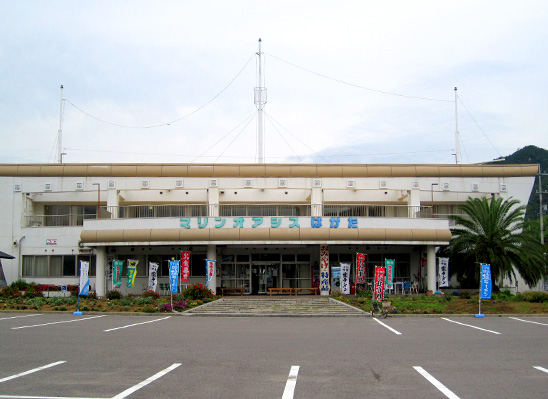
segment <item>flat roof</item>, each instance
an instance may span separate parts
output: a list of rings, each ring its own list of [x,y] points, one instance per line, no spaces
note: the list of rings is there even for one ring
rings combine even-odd
[[[43,177],[321,177],[440,177],[507,177],[536,176],[539,171],[539,164],[504,165],[448,164],[195,164],[171,163],[167,164],[141,163],[75,163],[71,164],[0,164],[0,176]]]

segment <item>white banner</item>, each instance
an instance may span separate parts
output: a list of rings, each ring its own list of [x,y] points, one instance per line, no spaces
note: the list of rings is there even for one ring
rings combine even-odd
[[[89,267],[89,262],[84,261],[80,261],[80,268],[79,289],[79,295],[83,295],[85,296],[89,294],[89,287],[90,283],[88,275]]]
[[[341,293],[346,295],[350,294],[350,270],[351,264],[341,263],[340,265],[341,269],[340,282]]]
[[[439,287],[448,287],[449,285],[449,275],[448,268],[449,258],[438,258],[439,260],[439,277],[438,279],[439,283]]]
[[[156,291],[157,283],[157,271],[159,267],[158,263],[149,262],[149,278],[148,283],[149,289],[153,290],[151,291]]]

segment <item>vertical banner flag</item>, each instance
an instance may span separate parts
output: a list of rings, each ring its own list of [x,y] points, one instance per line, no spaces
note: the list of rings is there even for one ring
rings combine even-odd
[[[330,288],[329,279],[329,250],[327,245],[321,245],[320,248],[320,293],[323,295],[329,295]]]
[[[382,302],[384,298],[384,288],[385,272],[385,268],[383,267],[376,266],[375,269],[374,292],[374,297],[377,301]]]
[[[177,293],[177,289],[179,276],[179,261],[174,260],[170,260],[172,261],[169,261],[169,266],[170,288],[170,292],[173,294]]]
[[[123,268],[123,263],[125,262],[118,260],[114,260],[113,263],[113,268],[112,281],[113,287],[118,288],[121,286],[121,280]]]
[[[386,277],[386,282],[385,280],[386,288],[387,289],[392,289],[393,285],[393,281],[395,265],[395,260],[393,259],[385,259]]]
[[[190,256],[191,252],[189,251],[184,251],[182,252],[181,253],[181,281],[187,281],[189,280],[190,270]]]
[[[341,275],[340,279],[341,289],[342,294],[350,294],[350,270],[351,264],[341,263]]]
[[[214,260],[207,260],[206,258],[206,288],[212,289],[209,287],[209,283],[212,281],[214,274],[215,276],[216,261]]]
[[[131,288],[134,286],[135,278],[137,270],[137,265],[139,261],[138,260],[134,260],[128,259],[127,274],[127,281],[126,286],[127,288]]]
[[[449,285],[449,277],[448,268],[449,258],[439,258],[439,287],[448,287]]]
[[[492,287],[490,264],[481,264],[480,279],[480,299],[491,299]]]
[[[364,284],[366,283],[365,278],[365,262],[366,256],[365,254],[357,253],[356,277],[356,284]]]
[[[89,262],[84,261],[80,261],[80,269],[79,290],[79,295],[84,295],[84,296],[88,295],[89,291],[89,287],[90,283],[88,275],[89,267]]]
[[[148,284],[149,288],[153,291],[156,291],[157,281],[157,271],[159,267],[159,263],[149,262],[149,277]]]

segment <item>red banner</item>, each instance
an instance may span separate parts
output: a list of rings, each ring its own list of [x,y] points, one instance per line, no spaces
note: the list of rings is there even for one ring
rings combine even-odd
[[[385,272],[385,268],[383,267],[376,266],[375,269],[374,292],[374,297],[377,301],[382,302],[384,298],[384,288]]]
[[[190,272],[190,256],[191,252],[189,251],[183,251],[185,252],[181,252],[181,271],[180,276],[181,274],[181,281],[187,281],[189,280]]]
[[[356,284],[365,284],[365,263],[366,255],[364,254],[358,253],[357,255],[356,276]]]

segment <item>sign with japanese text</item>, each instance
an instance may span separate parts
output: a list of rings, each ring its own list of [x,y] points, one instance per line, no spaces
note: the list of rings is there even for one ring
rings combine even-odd
[[[340,281],[341,289],[341,293],[346,295],[350,294],[350,274],[351,264],[341,263],[341,272]]]
[[[214,260],[207,260],[206,258],[206,287],[209,288],[209,284],[212,280],[215,275],[216,261]]]
[[[89,269],[89,262],[85,261],[80,261],[80,268],[79,289],[79,294],[77,295],[83,295],[85,296],[89,294],[89,287],[90,283],[88,275]]]
[[[480,299],[491,299],[492,287],[491,275],[490,264],[481,264],[480,277]]]
[[[149,262],[149,277],[148,284],[149,288],[153,291],[156,291],[157,281],[157,271],[159,267],[159,263]]]
[[[46,245],[48,246],[53,245],[57,245],[57,240],[56,238],[54,239],[46,239]]]
[[[360,220],[367,218],[347,217],[251,217],[224,217],[210,217],[180,218],[179,223],[180,227],[186,229],[225,229],[248,228],[258,229],[263,228],[284,228],[297,229],[306,228],[319,229],[323,228],[332,229],[355,229],[359,228]]]
[[[395,265],[395,260],[393,259],[385,259],[386,277],[385,284],[387,289],[391,289],[393,285],[393,281]]]
[[[132,288],[134,285],[135,278],[136,276],[138,260],[134,260],[128,259],[127,276],[126,288]]]
[[[448,287],[449,285],[449,275],[448,268],[449,258],[439,258],[439,275],[438,279],[439,283],[439,287]]]
[[[320,293],[323,295],[329,295],[330,288],[329,277],[329,249],[327,245],[321,245],[320,248]]]
[[[384,298],[384,288],[385,272],[385,268],[383,267],[376,266],[375,268],[374,291],[374,297],[377,301],[382,302]]]
[[[359,253],[357,254],[356,275],[356,284],[365,284],[366,282],[365,276],[366,272],[365,267],[365,263],[366,255],[364,254]]]
[[[175,260],[170,260],[169,262],[169,266],[170,288],[170,292],[173,294],[177,293],[177,289],[179,277],[179,261]]]
[[[184,251],[182,252],[181,253],[181,281],[187,281],[189,280],[190,272],[190,258],[191,252],[189,251]]]
[[[112,280],[113,287],[119,288],[121,285],[121,280],[123,269],[123,263],[125,262],[118,260],[114,260],[113,263],[113,272],[112,276],[113,282]]]

